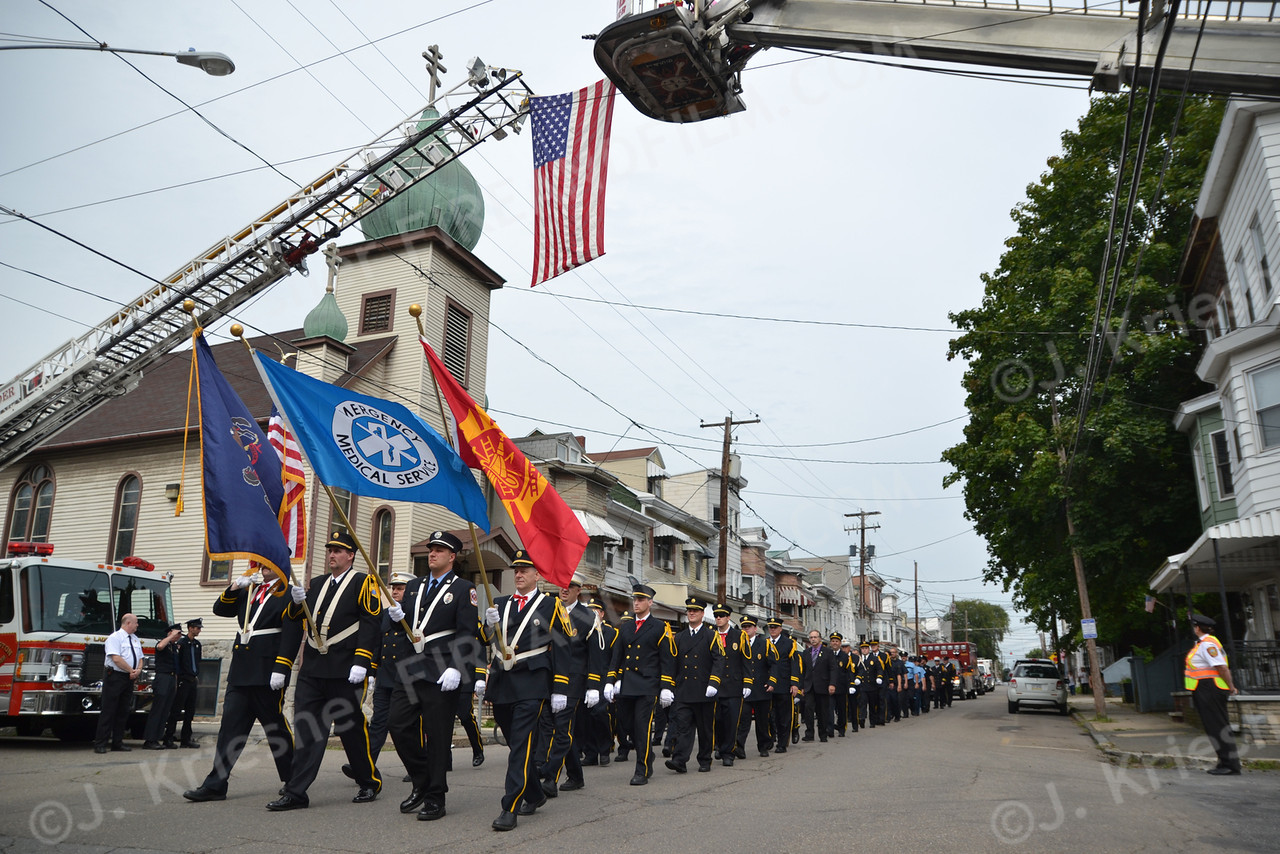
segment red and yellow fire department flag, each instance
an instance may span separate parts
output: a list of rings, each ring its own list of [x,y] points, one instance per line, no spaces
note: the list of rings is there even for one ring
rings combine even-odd
[[[588,537],[577,517],[524,454],[460,385],[425,339],[419,337],[433,374],[456,423],[456,451],[468,467],[481,469],[489,479],[513,522],[520,538],[539,572],[551,583],[561,587],[567,586],[588,544]]]

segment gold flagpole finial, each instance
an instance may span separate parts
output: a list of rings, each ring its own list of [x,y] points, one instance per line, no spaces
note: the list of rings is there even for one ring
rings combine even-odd
[[[425,336],[425,332],[421,316],[423,310],[421,305],[415,303],[409,306],[408,313],[415,319],[420,335]]]
[[[244,327],[238,323],[234,323],[228,328],[231,335],[239,340],[251,354],[254,352],[252,347],[244,337]]]
[[[182,306],[183,311],[191,315],[195,326],[194,334],[201,334],[203,331],[196,309],[196,302],[189,298],[183,301]]]

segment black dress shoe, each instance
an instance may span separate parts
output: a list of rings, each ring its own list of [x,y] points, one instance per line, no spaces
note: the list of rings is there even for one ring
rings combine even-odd
[[[179,748],[190,749],[200,749],[200,744],[196,741],[184,741],[179,744]]]
[[[153,741],[145,741],[141,748],[145,750],[165,750],[164,746],[159,742]]]
[[[473,755],[473,759],[472,763],[473,767],[479,767],[485,762],[485,756],[483,751],[476,751]]]
[[[417,820],[422,821],[432,821],[440,819],[447,813],[444,805],[432,802],[426,802],[418,813]]]
[[[109,752],[108,746],[104,745],[94,745],[94,754],[105,754]]]
[[[745,748],[741,747],[737,747],[733,752],[734,756],[739,759],[745,759],[746,755]]]
[[[525,801],[522,801],[517,808],[515,815],[527,817],[535,814],[539,805],[533,805]],[[545,798],[543,802],[545,805]]]
[[[734,763],[734,757],[731,755],[726,755],[722,757],[722,765],[726,767],[733,767]]]
[[[1225,767],[1216,767],[1206,772],[1210,775],[1216,776],[1241,775],[1242,771],[1238,769],[1234,769]]]
[[[583,766],[597,766],[600,764],[596,755],[591,755],[580,760],[580,764]]]
[[[352,803],[367,803],[376,800],[378,793],[378,789],[371,787],[366,787],[362,786],[359,790],[356,796],[352,799]]]
[[[721,750],[717,748],[713,750],[713,759],[721,759]]]
[[[600,767],[607,766],[611,763],[611,758],[608,753],[604,753],[599,756],[599,763]]]
[[[646,785],[648,781],[647,777],[638,773],[633,776],[629,782],[629,785],[634,786]]]
[[[629,754],[629,750],[619,750],[615,758],[615,760],[619,762],[623,762],[627,761]]]
[[[767,758],[770,754],[770,749],[762,749],[757,752],[759,752],[759,756],[763,758]]]
[[[402,778],[402,782],[407,783],[412,783],[413,781],[411,774],[405,774]]]
[[[295,797],[286,793],[275,800],[267,804],[266,807],[269,811],[288,811],[298,809],[304,809],[309,806],[309,802]]]
[[[826,743],[828,742],[828,738],[826,737],[821,737],[819,740],[820,743]],[[812,739],[809,740],[812,741]]]
[[[202,786],[196,789],[187,791],[183,793],[183,797],[188,800],[194,802],[222,801],[226,799],[225,793],[220,793]]]
[[[668,759],[664,764],[669,769],[681,774],[687,773],[687,767],[685,763],[672,759]]]
[[[282,785],[278,791],[278,795],[281,796],[285,795],[286,791],[286,785]]]
[[[341,769],[342,773],[351,780],[359,782],[354,769],[352,765],[348,764],[342,764]]]
[[[793,745],[799,742],[799,731],[793,731],[791,740]]]
[[[806,742],[813,742],[815,738],[811,735],[808,735],[799,740]],[[794,744],[794,738],[793,741]]]
[[[847,737],[845,731],[841,730],[837,732],[837,736],[841,738]]]
[[[672,748],[664,746],[661,751],[661,755],[664,757],[672,757]]]
[[[177,743],[171,740],[166,740],[162,742],[162,746],[166,749],[177,749],[178,746]]]
[[[778,747],[774,749],[773,753],[778,754],[785,754],[787,751],[787,747],[784,745]]]
[[[131,752],[132,748],[126,745],[121,744],[119,745],[113,745],[109,748],[111,752]]]
[[[546,798],[553,798],[558,796],[558,789],[556,783],[549,780],[542,780],[540,783],[540,787]]]
[[[707,763],[700,763],[698,770],[700,772],[709,772],[711,769],[711,765],[708,761]]]
[[[504,811],[492,823],[492,828],[496,831],[508,831],[514,829],[517,825],[517,819],[516,814],[512,812]]]
[[[408,797],[400,803],[399,810],[403,815],[417,811],[425,804],[426,790],[415,787],[410,793]]]
[[[574,791],[584,789],[584,781],[569,779],[559,787],[561,791]]]

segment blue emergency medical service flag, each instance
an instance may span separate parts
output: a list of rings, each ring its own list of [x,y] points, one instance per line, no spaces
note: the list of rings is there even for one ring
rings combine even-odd
[[[284,495],[280,461],[261,428],[219,370],[204,337],[197,333],[193,347],[201,440],[202,490],[206,531],[206,547],[211,560],[249,559],[275,572],[286,584],[290,581],[290,552],[281,529],[278,514]]]
[[[439,505],[488,532],[487,503],[472,473],[440,435],[402,404],[353,392],[312,378],[256,353],[255,360],[266,387],[322,483],[362,496]]]

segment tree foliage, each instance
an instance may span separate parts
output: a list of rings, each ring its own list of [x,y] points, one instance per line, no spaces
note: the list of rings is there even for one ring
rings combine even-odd
[[[953,640],[965,639],[967,627],[969,639],[977,645],[978,657],[998,660],[1000,644],[1009,628],[1009,615],[1000,605],[984,601],[971,599],[955,600],[951,621],[951,636]]]
[[[1076,428],[1123,134],[1127,96],[1096,97],[1075,130],[1062,134],[1063,149],[1013,212],[1016,228],[995,271],[983,276],[985,291],[981,306],[950,315],[962,333],[950,343],[949,357],[968,361],[964,380],[970,417],[962,441],[942,454],[952,468],[944,483],[963,482],[967,516],[989,545],[985,579],[1002,584],[1039,629],[1048,629],[1056,616],[1077,622],[1081,612],[1070,549],[1073,544],[1082,556],[1101,642],[1125,646],[1162,640],[1158,620],[1142,608],[1147,578],[1199,530],[1188,442],[1171,425],[1177,404],[1209,390],[1193,374],[1198,336],[1187,321],[1186,298],[1174,284],[1192,213],[1223,111],[1219,103],[1188,99],[1175,137],[1170,134],[1179,99],[1160,97],[1134,217],[1134,233],[1143,237],[1126,252],[1113,317],[1102,345],[1104,355],[1078,444]],[[1059,448],[1071,457],[1069,483],[1059,461]],[[1069,539],[1065,511],[1069,500],[1076,533]],[[1127,181],[1120,190],[1121,214],[1129,191]],[[1054,427],[1054,404],[1062,420]]]

